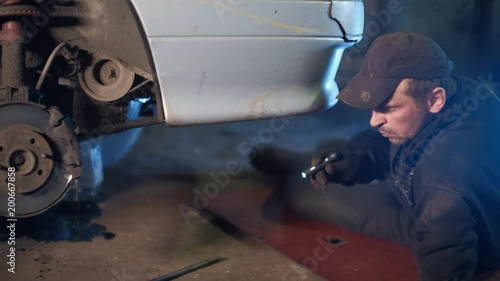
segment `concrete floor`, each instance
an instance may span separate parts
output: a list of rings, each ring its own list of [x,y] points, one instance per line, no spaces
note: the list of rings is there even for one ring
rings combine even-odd
[[[170,178],[127,178],[127,182],[117,179],[110,180],[105,184],[104,188],[114,184],[122,186],[127,185],[127,190],[100,204],[102,215],[82,227],[82,221],[73,219],[69,230],[87,232],[84,227],[96,229],[94,238],[90,241],[66,241],[69,240],[86,239],[91,237],[76,233],[69,235],[61,241],[39,241],[27,238],[19,238],[17,245],[17,261],[16,274],[7,273],[6,264],[2,263],[0,271],[1,280],[98,280],[123,281],[148,280],[209,258],[220,256],[229,259],[217,264],[182,277],[177,280],[278,280],[289,271],[298,271],[309,280],[322,280],[263,243],[207,216],[190,215],[188,220],[184,219],[178,209],[179,203],[188,203],[190,183],[184,181]],[[6,258],[2,252],[2,259]],[[86,212],[84,207],[81,212]]]
[[[229,162],[241,168],[230,180],[229,187],[257,185],[265,178],[248,164],[247,156],[240,147],[249,147],[256,140],[257,144],[270,144],[296,150],[308,150],[314,148],[318,140],[328,137],[345,137],[360,129],[367,116],[338,104],[335,110],[287,119],[279,129],[270,125],[270,120],[179,128],[168,128],[162,125],[146,128],[136,144],[123,160],[105,171],[105,181],[100,187],[102,195],[100,203],[86,202],[75,203],[64,202],[43,215],[17,223],[16,274],[8,273],[6,262],[0,262],[0,280],[94,280],[125,281],[148,280],[209,258],[221,256],[229,259],[178,279],[180,280],[281,280],[292,271],[303,280],[323,280],[313,273],[254,238],[225,223],[206,212],[183,212],[182,206],[189,206],[193,201],[195,191],[213,179],[211,175],[226,170]],[[6,242],[1,242],[0,260],[6,260]]]

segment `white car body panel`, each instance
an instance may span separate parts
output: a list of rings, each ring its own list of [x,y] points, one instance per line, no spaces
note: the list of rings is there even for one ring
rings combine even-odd
[[[132,0],[148,39],[162,96],[165,121],[169,126],[180,126],[250,120],[300,114],[327,109],[335,104],[338,87],[334,80],[343,51],[360,40],[363,29],[363,3],[359,1],[305,1],[291,0],[279,1],[215,0],[211,1],[183,0]]]

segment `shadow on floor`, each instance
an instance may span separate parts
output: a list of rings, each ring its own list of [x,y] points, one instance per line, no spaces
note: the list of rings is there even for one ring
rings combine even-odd
[[[63,201],[56,206],[44,213],[30,218],[19,219],[15,224],[15,228],[16,238],[27,238],[39,241],[90,241],[96,237],[103,237],[106,239],[113,239],[115,234],[106,231],[105,227],[101,225],[90,222],[103,214],[96,202],[69,202]],[[5,225],[0,229],[0,241],[8,241],[8,228],[9,223],[4,218],[1,222]]]

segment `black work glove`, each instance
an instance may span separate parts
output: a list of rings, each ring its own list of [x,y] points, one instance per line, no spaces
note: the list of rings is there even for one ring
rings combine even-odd
[[[315,189],[323,191],[326,190],[327,182],[338,183],[348,186],[352,186],[356,182],[361,166],[361,160],[356,154],[348,150],[344,147],[337,147],[339,148],[319,149],[313,156],[311,162],[312,166],[316,166],[332,153],[336,153],[337,157],[335,161],[326,165],[324,169],[318,171],[310,176],[311,183]]]

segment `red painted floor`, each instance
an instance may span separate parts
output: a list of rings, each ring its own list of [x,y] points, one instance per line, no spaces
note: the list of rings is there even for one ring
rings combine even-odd
[[[299,263],[306,266],[328,280],[337,281],[416,281],[416,267],[409,248],[383,240],[363,236],[326,223],[304,219],[287,211],[279,199],[274,198],[272,188],[252,188],[229,191],[219,195],[210,202],[209,209],[216,214],[242,230],[253,235]],[[292,276],[298,272],[291,272],[281,280],[302,280],[297,276]]]

